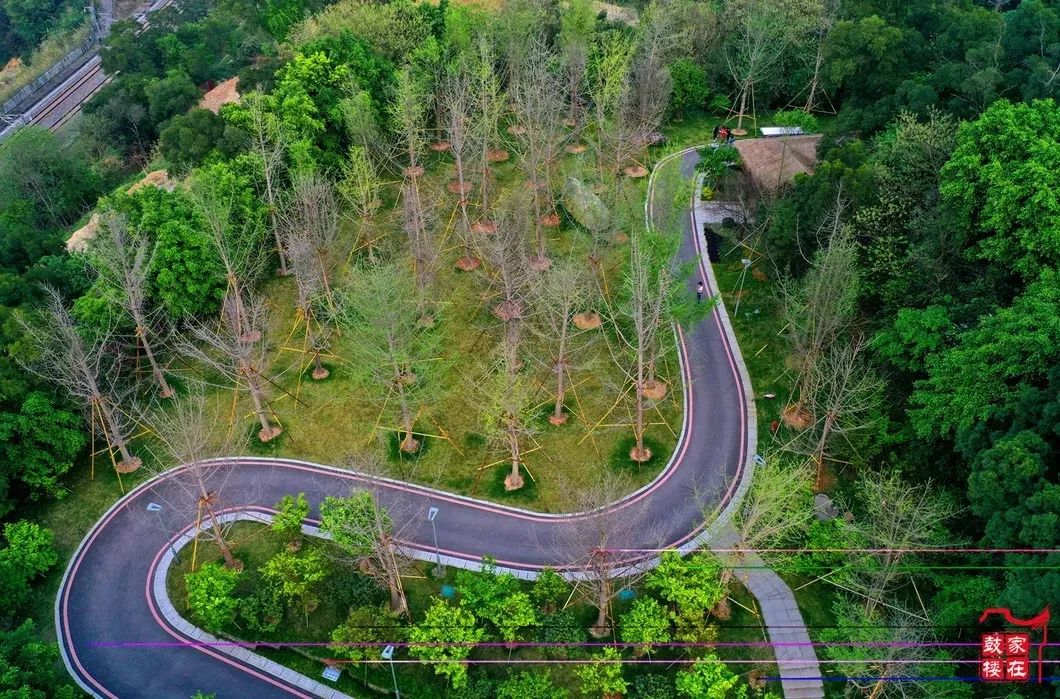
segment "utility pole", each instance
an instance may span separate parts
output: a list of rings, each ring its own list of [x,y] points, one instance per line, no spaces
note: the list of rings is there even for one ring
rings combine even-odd
[[[427,517],[432,526],[432,530],[436,552],[436,566],[432,572],[436,578],[445,576],[445,568],[440,559],[440,549],[438,543],[435,520],[440,511],[438,507],[430,506]]]

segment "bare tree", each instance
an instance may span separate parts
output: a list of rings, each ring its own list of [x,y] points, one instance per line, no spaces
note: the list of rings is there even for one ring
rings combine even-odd
[[[444,80],[440,106],[454,164],[456,179],[449,187],[457,192],[460,217],[459,227],[465,253],[456,264],[461,270],[470,271],[479,267],[481,263],[474,253],[471,232],[471,223],[468,212],[469,196],[472,186],[469,176],[472,165],[471,160],[478,152],[472,139],[470,115],[472,100],[470,76],[460,67],[454,67]]]
[[[58,291],[50,287],[45,287],[45,305],[40,315],[32,318],[20,314],[15,317],[33,352],[31,359],[16,358],[22,366],[42,379],[62,386],[70,395],[84,404],[91,424],[101,426],[110,449],[117,450],[122,459],[115,466],[117,473],[131,473],[142,465],[141,458],[132,455],[127,445],[132,426],[121,407],[127,396],[116,384],[116,366],[108,344],[110,332],[106,332],[89,342],[84,339]]]
[[[802,405],[816,418],[814,429],[808,432],[813,441],[812,452],[817,468],[816,489],[821,489],[821,470],[828,453],[828,448],[834,438],[840,437],[849,441],[850,435],[871,428],[874,411],[881,405],[883,382],[863,359],[867,344],[861,335],[849,341],[840,343],[814,360],[810,369],[809,392],[802,400]]]
[[[379,194],[382,188],[382,181],[373,162],[364,146],[354,145],[349,148],[347,159],[342,168],[342,177],[337,186],[338,193],[357,218],[354,220],[359,230],[359,247],[366,247],[371,258],[374,253],[375,241],[374,232],[369,225],[372,217],[381,205]]]
[[[534,325],[549,347],[548,367],[555,377],[555,399],[554,408],[549,420],[554,425],[560,425],[568,421],[564,406],[572,359],[584,348],[586,335],[571,328],[574,314],[592,309],[595,299],[596,285],[590,270],[582,263],[571,258],[558,261],[548,270],[534,290],[533,303],[539,322]]]
[[[249,284],[259,271],[260,257],[257,253],[259,242],[257,232],[251,222],[236,222],[237,212],[233,193],[229,191],[227,185],[211,174],[201,173],[190,182],[189,197],[195,209],[206,225],[206,232],[225,271],[227,286],[226,296],[232,300],[233,306],[230,310],[244,340],[250,344],[260,337],[260,331],[253,328],[243,304]]]
[[[533,406],[532,387],[527,377],[520,372],[522,364],[517,355],[517,346],[507,337],[499,346],[493,364],[483,385],[485,392],[483,403],[483,421],[487,440],[498,451],[505,453],[511,464],[511,470],[504,480],[505,491],[519,490],[524,484],[521,468],[523,463],[524,441],[533,431],[530,412]]]
[[[416,419],[437,392],[438,363],[441,337],[435,326],[420,323],[414,285],[395,263],[382,263],[375,265],[357,267],[351,275],[349,289],[344,299],[342,320],[357,340],[352,349],[355,360],[352,365],[361,383],[370,390],[389,424],[396,425],[402,452],[415,453],[421,445],[414,432]]]
[[[182,353],[202,363],[233,382],[237,390],[244,385],[250,396],[254,414],[261,426],[258,436],[262,442],[268,442],[282,433],[282,426],[271,424],[265,397],[265,385],[269,380],[267,373],[267,350],[263,334],[266,321],[265,306],[261,300],[248,294],[238,300],[230,288],[225,298],[220,323],[188,320],[188,333],[180,342],[179,347]]]
[[[479,187],[480,212],[479,219],[473,226],[474,232],[489,234],[496,231],[496,224],[492,219],[491,177],[490,163],[507,160],[509,154],[502,147],[499,130],[500,119],[506,108],[506,101],[496,72],[496,59],[491,41],[483,36],[479,42],[477,55],[473,63],[472,86],[473,98],[477,108],[472,112],[471,136],[479,155],[474,159]]]
[[[788,15],[776,0],[743,0],[734,4],[729,13],[735,25],[735,31],[725,53],[725,59],[731,75],[738,88],[734,109],[737,114],[737,128],[741,129],[748,105],[748,100],[752,98],[755,85],[763,79],[781,60],[789,48],[792,38]]]
[[[520,343],[522,322],[529,310],[528,301],[531,271],[527,264],[524,243],[527,225],[526,202],[517,198],[505,212],[505,216],[496,234],[490,236],[483,241],[483,253],[493,269],[490,280],[495,296],[499,301],[493,305],[493,314],[504,323],[506,338],[517,355]]]
[[[865,514],[853,525],[871,552],[859,557],[852,567],[848,590],[863,598],[864,617],[871,618],[879,606],[888,606],[884,597],[893,593],[900,579],[908,575],[902,568],[907,560],[916,556],[911,550],[945,545],[948,536],[942,524],[958,512],[951,500],[928,484],[908,484],[898,472],[884,473],[866,472],[857,482],[857,508]]]
[[[624,92],[620,115],[620,126],[616,136],[629,142],[622,145],[622,150],[644,162],[648,146],[656,142],[659,136],[659,130],[668,107],[671,93],[671,83],[665,60],[667,45],[673,41],[673,28],[668,23],[658,20],[642,23],[640,41],[630,69],[629,78],[630,87]]]
[[[374,494],[367,490],[354,490],[348,498],[327,497],[321,505],[321,529],[330,535],[345,559],[357,565],[361,572],[379,581],[390,593],[392,611],[399,615],[408,613],[408,605],[401,577],[411,570],[411,561],[403,555],[395,540],[401,538],[401,531],[423,517],[409,506],[399,506],[399,510],[382,506]],[[382,473],[383,469],[375,457],[359,456],[350,461],[353,470],[374,475]]]
[[[283,212],[285,240],[288,256],[300,255],[302,259],[299,264],[303,277],[310,274],[316,278],[322,299],[329,309],[335,309],[335,304],[332,283],[340,259],[337,253],[339,230],[339,208],[334,187],[330,182],[318,175],[310,173],[298,177],[293,183],[285,203]]]
[[[160,397],[169,398],[175,394],[156,358],[151,336],[155,323],[147,303],[149,288],[148,271],[150,267],[153,245],[147,236],[131,233],[125,215],[111,211],[103,214],[99,233],[91,240],[89,260],[103,281],[108,294],[112,296],[112,301],[124,311],[133,321],[136,337],[148,361],[152,374],[160,389]]]
[[[592,55],[593,68],[589,88],[593,106],[594,135],[592,141],[601,183],[605,180],[605,172],[618,172],[631,155],[627,149],[632,139],[624,130],[629,124],[622,116],[622,111],[631,90],[630,71],[636,45],[625,37],[611,36],[597,42]]]
[[[826,237],[824,245],[816,254],[809,270],[801,281],[786,280],[780,284],[780,294],[783,305],[788,337],[798,365],[800,395],[811,395],[812,367],[818,358],[852,327],[855,319],[858,292],[857,245],[849,231],[841,222],[842,207],[838,202],[821,230]]]
[[[278,217],[279,196],[286,143],[277,117],[266,103],[267,99],[259,92],[252,92],[242,98],[241,104],[245,111],[250,134],[250,151],[262,166],[264,193],[269,215],[269,227],[273,235],[280,266],[279,273],[284,276],[288,274],[286,258],[281,238]]]
[[[425,318],[429,316],[427,305],[431,286],[437,269],[439,253],[433,231],[428,230],[425,207],[421,198],[419,179],[424,174],[424,168],[418,161],[426,140],[425,120],[429,104],[428,96],[423,87],[409,69],[398,71],[395,98],[391,105],[391,115],[403,145],[408,164],[404,171],[404,179],[401,189],[403,224],[409,239],[414,264],[421,315]]]
[[[810,27],[811,34],[813,41],[815,54],[813,72],[808,88],[808,94],[804,109],[808,114],[816,110],[818,94],[821,89],[820,75],[824,60],[824,50],[827,39],[839,16],[840,8],[840,0],[821,0]]]
[[[585,124],[587,65],[588,54],[596,23],[596,10],[589,0],[574,0],[567,5],[560,18],[560,34],[559,39],[565,83],[565,94],[568,114],[564,123],[572,128],[572,140],[577,144]]]
[[[517,135],[521,146],[520,161],[532,193],[536,250],[528,263],[538,271],[547,269],[549,262],[546,252],[543,228],[547,216],[555,217],[553,193],[555,163],[561,152],[565,135],[562,128],[562,103],[555,97],[562,92],[562,80],[557,70],[555,57],[549,53],[542,38],[538,38],[530,45],[526,62],[511,90],[514,107],[520,123]]]
[[[636,444],[629,454],[632,461],[643,462],[651,459],[651,451],[644,444],[646,393],[659,331],[668,324],[666,305],[675,282],[666,260],[662,264],[652,249],[653,234],[645,231],[634,231],[630,240],[630,257],[624,280],[624,301],[618,310],[611,310],[617,335],[624,352],[617,358],[632,383],[635,397],[634,435]]]
[[[157,475],[168,474],[164,487],[152,488],[153,495],[184,520],[205,521],[209,523],[209,536],[218,547],[228,568],[241,570],[244,564],[235,558],[227,539],[228,526],[222,523],[218,515],[225,508],[223,492],[232,469],[231,463],[218,458],[237,456],[245,451],[246,443],[240,436],[216,428],[221,419],[219,411],[209,406],[202,392],[193,392],[168,408],[156,410],[146,418],[165,451],[167,458],[155,459]],[[251,494],[245,492],[240,494],[244,500],[253,501]],[[171,471],[174,463],[181,467]]]
[[[643,549],[661,545],[660,532],[649,526],[643,501],[615,506],[616,502],[633,490],[633,485],[628,475],[608,470],[585,485],[572,486],[565,489],[575,494],[575,510],[581,514],[570,520],[549,528],[549,540],[542,542],[560,569],[567,571],[565,575],[576,580],[576,593],[588,604],[597,609],[597,616],[589,631],[597,638],[611,634],[613,621],[612,604],[622,586],[616,584],[623,580],[625,586],[631,585],[649,571],[650,560],[644,556]]]

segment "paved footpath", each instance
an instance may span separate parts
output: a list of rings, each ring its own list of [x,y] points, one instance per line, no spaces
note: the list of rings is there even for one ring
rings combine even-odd
[[[576,563],[591,554],[577,533],[617,519],[636,517],[644,525],[608,543],[617,564],[643,568],[656,564],[659,548],[702,548],[721,533],[753,474],[757,424],[750,384],[722,305],[686,332],[676,332],[684,407],[680,437],[673,456],[655,480],[621,500],[589,513],[543,514],[434,490],[427,487],[291,459],[223,458],[213,477],[229,512],[265,511],[287,493],[305,492],[312,505],[308,524],[317,524],[319,502],[327,495],[343,496],[355,489],[370,489],[386,509],[402,515],[398,541],[411,556],[469,568],[479,567],[484,554],[496,558],[499,567],[531,579],[545,566],[555,566],[574,578],[585,573]],[[278,676],[256,659],[194,643],[202,637],[173,617],[155,577],[176,544],[194,527],[194,514],[174,505],[187,498],[180,480],[187,467],[179,467],[137,487],[114,505],[86,536],[69,563],[56,599],[56,627],[64,660],[72,676],[88,693],[108,697],[186,698],[203,689],[220,697],[306,697],[327,695],[288,670]],[[761,598],[771,639],[782,638],[777,620],[786,609],[785,626],[799,618],[792,598],[768,586],[780,578],[764,576],[748,578],[748,588]],[[693,215],[685,218],[680,259],[701,264],[704,277],[712,277]],[[691,177],[696,155],[691,151],[676,154],[685,177]],[[426,512],[437,506],[437,550]],[[794,680],[786,680],[785,693],[791,698],[822,697],[788,688]],[[645,216],[651,219],[656,167],[649,188]],[[153,519],[145,510],[150,501],[166,505]],[[720,510],[722,514],[707,528],[703,513]],[[786,646],[777,646],[777,657],[787,664]],[[694,293],[695,279],[689,279],[688,294]],[[782,667],[794,672],[801,669],[790,663]]]

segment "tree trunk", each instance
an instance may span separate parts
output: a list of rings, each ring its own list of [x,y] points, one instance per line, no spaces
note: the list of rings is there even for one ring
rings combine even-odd
[[[636,400],[636,423],[635,427],[636,449],[636,453],[638,458],[644,454],[643,431],[644,433],[644,385],[645,371],[644,354],[642,348],[638,348],[637,369]]]
[[[164,398],[169,398],[173,396],[174,392],[166,380],[162,371],[155,357],[150,343],[147,337],[147,329],[143,324],[138,324],[136,331],[149,363],[153,375],[161,390],[160,395]]]
[[[515,429],[514,421],[510,421],[508,428],[509,445],[512,463],[511,478],[513,484],[520,483],[522,479],[520,472],[520,449],[518,440],[518,436]]]
[[[381,557],[387,580],[388,589],[390,594],[392,611],[399,616],[407,613],[408,606],[396,558],[389,535],[383,534],[380,537],[380,544],[382,548]]]
[[[241,359],[241,371],[247,379],[248,388],[254,405],[255,413],[258,418],[263,430],[263,434],[269,434],[273,428],[268,419],[268,415],[264,407],[264,403],[260,386],[257,381],[256,374],[246,361]]]
[[[818,44],[813,75],[810,83],[808,96],[804,111],[807,113],[812,113],[815,107],[816,95],[819,85],[820,70],[823,62],[823,37],[821,37]]]
[[[737,129],[742,129],[742,124],[745,112],[747,96],[751,86],[751,82],[745,82],[741,91],[741,95],[738,112],[738,116]]]
[[[553,414],[554,419],[557,423],[564,419],[564,412],[563,412],[565,393],[566,355],[566,345],[568,330],[568,322],[569,308],[565,308],[562,329],[560,334],[557,358],[555,369],[557,377],[557,382],[556,399]]]
[[[106,424],[104,426],[108,435],[108,439],[112,447],[118,449],[123,462],[131,462],[134,458],[129,451],[125,440],[122,436],[110,405],[102,395],[97,393],[92,399],[96,402],[100,409],[101,416]]]
[[[203,506],[206,510],[211,526],[213,537],[224,558],[226,567],[230,569],[236,569],[240,566],[232,553],[230,548],[224,538],[213,508],[213,498],[212,494],[207,494],[202,499]]]
[[[821,492],[821,481],[824,457],[828,440],[834,424],[835,414],[831,411],[827,413],[821,435],[815,452],[816,470],[815,488],[816,492]]]

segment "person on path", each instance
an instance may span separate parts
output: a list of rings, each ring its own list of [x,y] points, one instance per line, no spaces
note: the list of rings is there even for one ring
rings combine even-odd
[[[696,291],[697,303],[702,301],[703,291],[704,293],[705,286],[702,280],[697,282]]]

